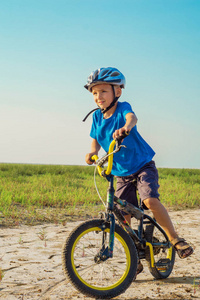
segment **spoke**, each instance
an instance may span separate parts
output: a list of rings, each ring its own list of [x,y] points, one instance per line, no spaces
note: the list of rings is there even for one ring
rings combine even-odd
[[[93,248],[88,248],[88,246],[87,246],[83,243],[80,244],[82,245],[79,245],[80,243],[78,245],[77,244],[75,249],[76,253],[78,249],[79,250],[84,254],[85,250],[88,254],[93,255],[94,255],[94,252],[98,253],[100,249],[99,247]]]
[[[91,268],[94,268],[94,266],[98,265],[95,263],[91,265],[86,267],[80,267],[80,271],[82,271],[78,273],[81,273],[83,271],[87,270]],[[77,267],[76,268],[77,270]],[[79,270],[79,267],[78,268]]]
[[[86,256],[86,253],[88,258],[90,257],[94,257],[94,255],[96,255],[99,251],[99,249],[95,249],[95,251],[90,250],[89,251],[87,247],[78,247],[78,245],[75,249],[74,253],[75,255],[73,256],[78,256],[78,258],[81,258]],[[81,255],[80,257],[80,253],[82,253]]]
[[[94,250],[95,250],[97,254],[104,245],[105,247],[105,243],[100,246],[98,246],[94,245],[98,242],[98,244],[102,243],[97,241],[99,240],[92,241],[88,238],[84,236],[81,241],[80,239],[77,245],[76,244],[76,249],[82,251],[86,251],[92,255],[93,255]],[[84,242],[85,240],[86,244]],[[89,246],[90,244],[91,248]],[[81,247],[82,246],[84,247]]]
[[[119,275],[122,273],[123,274],[126,268],[126,267],[125,263],[123,268],[122,265],[118,265],[118,263],[114,266],[110,263],[113,263],[112,259],[110,260],[100,264],[93,263],[92,265],[88,266],[76,266],[77,270],[81,276],[83,276],[89,271],[87,270],[94,269],[95,267],[98,268],[98,265],[101,270],[101,275],[103,271],[105,274],[105,279],[110,278],[109,274],[111,273],[111,276],[119,276],[121,277],[123,275]]]
[[[85,276],[86,274],[86,278],[92,285],[92,281],[95,286],[109,286],[107,285],[106,285],[106,281],[108,281],[110,282],[113,277],[106,277],[106,270],[104,270],[104,267],[100,268],[100,270],[94,270],[93,272],[93,273],[90,272],[88,277],[88,272],[90,268],[89,267],[81,270],[80,274],[82,278],[85,278],[84,274]],[[94,269],[94,265],[92,266],[90,266]],[[109,285],[113,284],[114,283],[109,283]],[[96,274],[96,278],[95,276]]]

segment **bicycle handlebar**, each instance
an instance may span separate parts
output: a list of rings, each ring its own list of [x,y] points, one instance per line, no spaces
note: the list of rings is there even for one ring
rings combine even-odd
[[[119,151],[120,151],[121,147],[122,147],[121,144],[122,140],[129,135],[129,132],[124,132],[120,137],[113,140],[110,144],[108,153],[100,159],[99,159],[97,155],[93,155],[91,158],[91,160],[96,162],[98,172],[101,177],[105,177],[111,173],[113,164],[113,154]],[[105,170],[102,168],[103,164],[107,161],[108,158],[108,165],[106,170]],[[116,149],[114,151],[114,148],[116,145]]]

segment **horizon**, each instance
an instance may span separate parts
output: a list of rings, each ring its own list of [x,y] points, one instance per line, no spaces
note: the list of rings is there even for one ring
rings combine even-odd
[[[52,164],[54,163],[50,164],[36,163],[14,163],[4,162],[0,162],[0,165],[6,164],[7,165],[24,165],[41,166],[64,166],[81,167],[93,167],[94,169],[95,165],[93,164],[94,165],[81,164],[83,165],[69,164]],[[185,170],[200,170],[200,168],[181,168],[165,167],[157,167],[157,169],[168,169]]]

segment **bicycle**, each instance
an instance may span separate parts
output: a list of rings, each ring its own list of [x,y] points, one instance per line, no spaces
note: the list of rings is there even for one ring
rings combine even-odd
[[[108,153],[100,159],[95,155],[91,158],[96,161],[96,168],[100,176],[106,178],[109,183],[109,187],[107,193],[107,201],[105,214],[101,214],[101,218],[87,221],[76,227],[71,233],[64,244],[62,254],[63,270],[70,281],[79,291],[87,296],[102,299],[109,299],[117,296],[125,291],[135,279],[137,270],[138,261],[142,259],[146,259],[150,272],[155,279],[163,279],[168,277],[172,272],[175,261],[175,251],[170,242],[165,232],[154,219],[145,213],[140,200],[138,208],[124,200],[117,198],[114,194],[114,176],[111,174],[113,161],[113,155],[122,148],[121,141],[128,135],[124,134],[120,139],[113,140],[110,145]],[[139,222],[137,229],[133,229],[126,220],[122,211],[129,214]],[[104,163],[108,161],[107,169],[103,169]]]

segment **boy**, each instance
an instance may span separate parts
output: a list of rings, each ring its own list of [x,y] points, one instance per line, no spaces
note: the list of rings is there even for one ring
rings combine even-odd
[[[153,150],[140,135],[137,130],[137,118],[128,102],[117,102],[122,93],[122,90],[125,86],[125,77],[118,69],[109,67],[110,68],[101,68],[92,73],[88,78],[85,88],[93,94],[94,100],[99,108],[93,115],[93,122],[90,135],[92,137],[91,152],[86,155],[85,160],[87,164],[92,165],[91,158],[95,153],[97,156],[101,147],[107,152],[111,141],[121,135],[125,131],[130,133],[124,140],[123,144],[127,146],[114,155],[112,174],[117,177],[117,185],[116,196],[129,202],[138,207],[138,205],[135,193],[135,187],[132,180],[137,180],[137,188],[144,207],[150,209],[158,223],[163,227],[167,234],[171,243],[177,252],[180,258],[185,258],[193,253],[193,248],[183,239],[177,235],[167,211],[159,200],[159,195],[158,190],[159,186],[158,181],[158,172],[152,159],[155,154]],[[127,214],[126,218],[129,223],[131,222],[131,216]],[[138,273],[142,271],[141,267]]]

